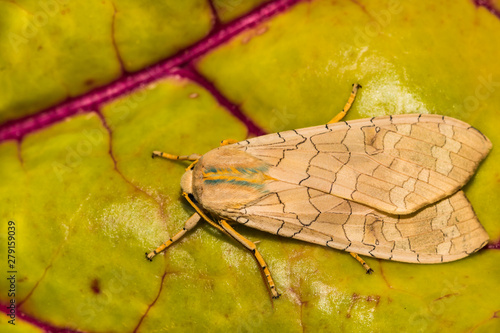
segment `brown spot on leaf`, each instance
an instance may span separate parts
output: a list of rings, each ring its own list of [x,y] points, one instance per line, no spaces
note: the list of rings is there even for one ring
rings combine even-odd
[[[358,294],[354,293],[353,294],[351,297],[351,303],[348,310],[347,311],[346,318],[350,318],[351,316],[351,311],[354,305],[360,297]]]
[[[99,280],[96,278],[95,277],[92,281],[90,286],[92,291],[96,294],[100,294],[101,291],[100,284]]]
[[[381,299],[380,295],[370,295],[366,297],[366,301],[369,302],[375,302],[375,307],[378,306],[378,305],[380,301],[380,297]]]
[[[90,86],[94,84],[95,82],[95,80],[93,79],[88,79],[84,81],[84,84],[88,86]]]
[[[347,311],[346,318],[350,318],[351,316],[351,312],[354,306],[358,300],[362,299],[363,298],[359,295],[355,293],[354,292],[351,298],[351,302],[348,310]],[[373,302],[375,303],[375,307],[377,307],[380,302],[380,295],[369,295],[364,298],[367,302]]]

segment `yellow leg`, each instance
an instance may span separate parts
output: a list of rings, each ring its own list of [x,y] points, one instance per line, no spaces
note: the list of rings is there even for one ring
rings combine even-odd
[[[148,254],[146,252],[147,259],[151,260],[156,254],[164,250],[181,237],[189,230],[193,228],[199,221],[201,217],[213,226],[225,234],[230,236],[239,242],[244,246],[251,251],[259,264],[266,277],[268,285],[271,291],[273,298],[277,298],[281,295],[276,290],[275,284],[271,276],[271,274],[262,256],[258,251],[255,244],[245,238],[234,230],[227,222],[223,220],[218,224],[211,220],[194,202],[191,198],[188,193],[183,192],[184,197],[197,212],[187,221],[183,229],[179,232],[176,235],[160,246],[154,251]]]
[[[220,220],[220,225],[227,233],[244,246],[251,251],[258,263],[266,278],[267,283],[269,287],[273,298],[277,298],[281,295],[277,292],[276,287],[266,263],[259,251],[257,249],[254,243],[244,237],[240,234],[235,231],[225,220]]]
[[[355,258],[360,264],[362,264],[365,269],[367,274],[371,274],[373,271],[369,266],[359,255],[355,253],[349,252],[351,256]]]
[[[186,232],[190,230],[201,220],[201,216],[199,214],[195,213],[187,220],[182,230],[180,231],[175,235],[157,248],[153,251],[148,254],[146,251],[146,258],[150,261],[152,261],[152,258],[169,247],[170,246],[175,242],[181,238]]]
[[[353,84],[353,89],[349,98],[347,102],[342,111],[337,114],[334,118],[330,120],[327,124],[330,124],[335,123],[343,119],[351,107],[354,101],[357,91],[357,90],[362,87],[360,85],[356,83],[357,84]]]
[[[211,220],[193,201],[189,196],[189,194],[184,192],[183,195],[185,198],[203,219],[204,219],[210,224],[221,231],[225,234],[230,236],[239,242],[244,246],[251,251],[254,256],[259,264],[265,276],[273,298],[278,298],[280,295],[276,290],[275,284],[271,276],[271,274],[262,256],[258,251],[255,244],[245,238],[234,230],[227,222],[223,220],[218,224]]]
[[[238,142],[237,140],[231,139],[226,139],[222,141],[221,140],[220,146],[223,146],[233,144]]]
[[[158,151],[153,151],[152,156],[152,158],[159,157],[172,160],[187,160],[194,161],[198,160],[201,156],[202,155],[195,154],[187,155],[183,155],[179,156],[166,153]]]

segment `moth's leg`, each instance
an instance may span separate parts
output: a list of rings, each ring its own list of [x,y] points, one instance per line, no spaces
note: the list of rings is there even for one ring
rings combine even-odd
[[[335,117],[330,120],[327,124],[330,124],[335,123],[343,119],[343,118],[347,113],[351,107],[353,103],[356,96],[357,90],[362,87],[359,84],[355,83],[354,85],[353,83],[353,88],[350,96],[347,102],[342,111],[338,113]]]
[[[177,155],[173,155],[171,154],[158,151],[153,151],[152,156],[152,158],[159,157],[172,160],[186,160],[195,161],[197,160],[202,156],[198,154],[184,155],[179,156]]]
[[[193,201],[185,191],[183,194],[185,198],[191,205],[207,222],[221,231],[225,234],[230,236],[239,242],[248,249],[250,250],[256,259],[265,275],[273,298],[277,298],[281,295],[277,291],[269,270],[262,256],[256,248],[255,244],[245,238],[234,230],[227,222],[223,220],[218,224],[211,220]]]
[[[237,140],[231,139],[225,139],[226,140],[222,140],[220,143],[220,146],[223,146],[233,144],[238,142]]]
[[[248,249],[253,254],[265,276],[273,298],[277,298],[281,295],[277,292],[275,284],[272,278],[271,274],[265,261],[260,253],[257,249],[254,243],[247,239],[237,232],[225,221],[221,219],[220,223],[221,227],[232,237]]]
[[[369,266],[358,254],[351,252],[349,252],[351,256],[355,258],[362,266],[363,264],[364,269],[365,269],[367,274],[371,274],[373,271]]]
[[[183,229],[176,234],[171,238],[157,248],[153,251],[148,254],[146,251],[146,258],[150,261],[152,261],[152,258],[159,253],[163,251],[173,244],[175,242],[181,238],[186,232],[190,230],[201,220],[201,216],[199,214],[195,213],[186,221],[184,226]]]

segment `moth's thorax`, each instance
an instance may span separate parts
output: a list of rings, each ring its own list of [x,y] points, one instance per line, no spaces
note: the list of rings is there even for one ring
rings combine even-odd
[[[190,170],[186,170],[181,179],[181,187],[183,191],[184,192],[190,194],[194,193],[193,192],[193,171],[192,169]]]
[[[193,169],[192,178],[192,192],[196,200],[205,208],[215,212],[226,209],[235,208],[261,196],[266,192],[266,184],[273,180],[267,175],[268,165],[262,161],[239,149],[228,146],[224,146],[213,150],[202,156]]]

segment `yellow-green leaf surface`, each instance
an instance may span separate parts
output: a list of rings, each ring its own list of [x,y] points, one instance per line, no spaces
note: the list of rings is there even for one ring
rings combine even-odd
[[[71,97],[75,97],[118,78],[125,72],[135,71],[169,56],[196,42],[210,32],[212,16],[209,4],[202,0],[180,1],[153,1],[149,0],[133,1],[126,0],[104,1],[21,0],[17,1],[0,1],[0,122],[31,114]]]
[[[214,0],[212,2],[215,10],[222,23],[226,23],[244,14],[250,10],[265,2],[269,2],[269,0]]]
[[[499,122],[497,114],[500,106],[500,18],[467,0],[439,2],[429,1],[302,1],[273,13],[273,7],[288,1],[221,1],[211,3],[200,1],[174,2],[64,2],[57,14],[17,53],[0,54],[1,120],[16,118],[62,102],[68,96],[91,98],[82,82],[91,77],[96,87],[121,77],[121,65],[133,72],[180,52],[210,32],[212,23],[229,36],[242,14],[255,7],[263,19],[182,64],[181,68],[90,109],[26,132],[21,139],[0,141],[0,244],[4,259],[0,281],[1,332],[65,331],[100,332],[254,332],[500,332],[500,223]],[[177,233],[194,210],[182,199],[179,181],[188,163],[150,158],[154,149],[176,154],[204,153],[218,146],[221,139],[244,139],[249,135],[323,124],[341,110],[355,81],[363,86],[347,119],[406,113],[435,113],[462,119],[482,131],[493,143],[493,150],[464,190],[491,239],[489,248],[453,263],[430,265],[409,264],[366,258],[375,274],[365,275],[361,266],[346,253],[237,226],[237,230],[256,243],[267,262],[282,296],[272,302],[256,262],[248,251],[207,224],[201,224],[151,263],[143,255]],[[0,25],[0,45],[11,45],[5,31],[16,31],[37,11],[38,2],[0,2]],[[9,324],[8,310],[7,221],[15,221],[16,326]],[[95,25],[80,23],[91,11]],[[40,45],[47,55],[33,56]],[[71,61],[59,63],[72,52]],[[222,8],[234,10],[225,14]]]

